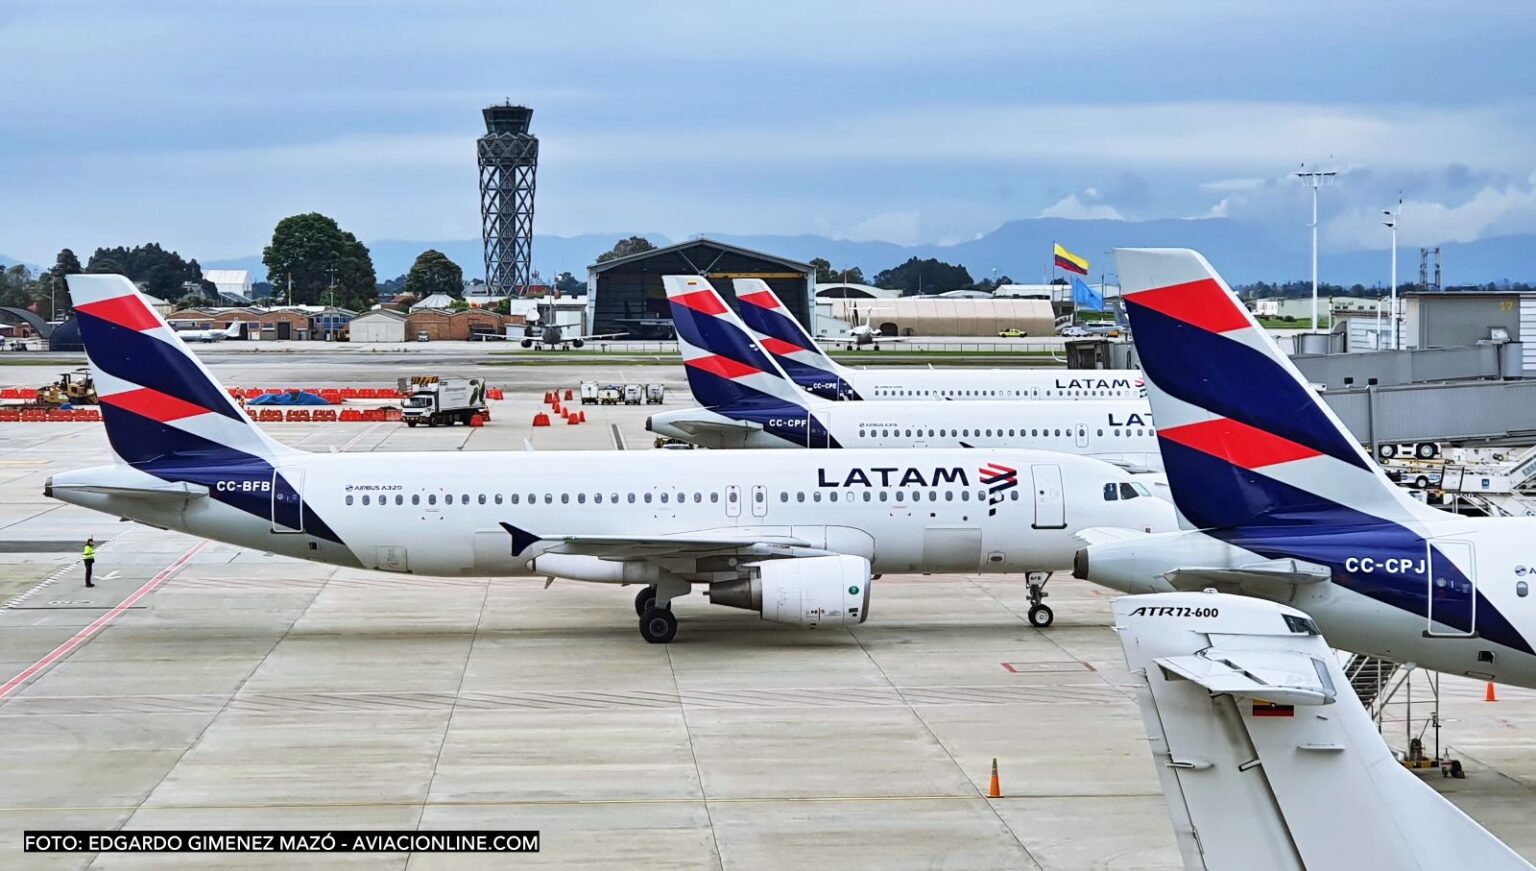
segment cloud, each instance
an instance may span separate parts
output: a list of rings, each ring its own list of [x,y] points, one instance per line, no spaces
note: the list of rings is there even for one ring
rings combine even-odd
[[[1522,184],[1483,187],[1469,198],[1456,204],[1424,199],[1405,199],[1402,204],[1398,232],[1399,245],[1414,246],[1473,241],[1486,235],[1519,232],[1536,232],[1536,172]],[[1325,231],[1332,246],[1349,248],[1382,249],[1389,247],[1391,235],[1384,225],[1381,210],[1355,208],[1340,214],[1327,223]]]
[[[1203,190],[1217,192],[1237,192],[1257,190],[1270,183],[1271,179],[1263,178],[1230,178],[1200,183],[1199,187]]]
[[[854,241],[883,241],[906,245],[911,245],[919,242],[920,217],[917,211],[889,211],[874,215],[853,226],[844,234],[844,238]]]
[[[1098,201],[1100,197],[1096,189],[1089,186],[1080,193],[1070,194],[1040,212],[1038,217],[1047,218],[1059,218],[1073,220],[1090,220],[1095,219],[1124,220],[1123,216],[1114,206]]]

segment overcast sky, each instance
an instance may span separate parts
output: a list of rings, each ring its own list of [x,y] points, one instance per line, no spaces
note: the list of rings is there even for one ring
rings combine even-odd
[[[1536,231],[1536,5],[1527,1],[1458,4],[1326,2],[900,2],[493,2],[477,0],[147,0],[3,0],[0,24],[0,254],[48,263],[59,248],[157,241],[204,260],[257,253],[283,215],[321,210],[365,240],[479,237],[473,138],[483,131],[479,108],[507,98],[533,106],[542,149],[536,221],[537,232],[805,233],[906,243],[960,241],[1022,216],[1165,218],[1224,215],[1304,235],[1308,199],[1290,175],[1302,161],[1343,169],[1340,187],[1324,196],[1324,244],[1332,249],[1386,247],[1378,211],[1404,192],[1404,246]]]

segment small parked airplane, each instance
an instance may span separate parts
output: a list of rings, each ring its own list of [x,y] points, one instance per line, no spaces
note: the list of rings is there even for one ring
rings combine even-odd
[[[678,629],[669,603],[701,584],[712,603],[757,611],[765,620],[803,626],[853,626],[868,618],[870,582],[884,572],[1045,572],[1069,565],[1079,531],[1093,525],[1158,531],[1173,528],[1173,508],[1162,499],[1135,498],[1131,475],[1100,461],[1037,450],[784,452],[614,451],[383,453],[310,453],[280,443],[254,424],[125,277],[114,275],[71,275],[68,280],[113,459],[110,465],[54,474],[45,484],[44,495],[116,516],[257,550],[341,566],[433,576],[548,577],[643,587],[634,602],[644,640],[669,643]],[[1038,626],[1051,622],[1048,607],[1030,614]]]
[[[1074,576],[1130,593],[1216,588],[1279,601],[1304,610],[1343,649],[1479,679],[1536,687],[1536,610],[1530,597],[1536,566],[1530,548],[1536,537],[1536,518],[1468,518],[1423,505],[1390,481],[1201,255],[1185,249],[1130,249],[1116,251],[1119,275],[1146,377],[1168,484],[1185,531],[1150,536],[1088,531],[1075,563]]]
[[[808,392],[827,400],[854,400],[957,399],[970,400],[1107,399],[1145,397],[1145,389],[1140,370],[979,369],[907,368],[851,368],[831,360],[763,279],[734,279],[734,291],[740,304],[740,316],[756,342],[769,353],[793,381]]]
[[[175,335],[183,341],[209,343],[218,342],[228,338],[237,338],[240,333],[242,322],[234,321],[226,329],[220,330],[211,328],[201,329],[175,329]]]
[[[1167,593],[1124,597],[1113,602],[1115,622],[1182,857],[1187,871],[1357,871],[1361,869],[1531,871],[1531,865],[1396,761],[1314,621],[1295,608],[1251,598],[1217,593]]]
[[[582,348],[587,341],[620,338],[627,334],[620,332],[601,334],[582,334],[579,327],[575,325],[563,325],[556,323],[556,309],[551,303],[538,306],[538,319],[527,324],[521,343],[522,348],[553,348],[559,350],[568,350],[572,348]]]

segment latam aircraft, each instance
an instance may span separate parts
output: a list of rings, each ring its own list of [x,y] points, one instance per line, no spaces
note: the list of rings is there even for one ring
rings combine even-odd
[[[1218,593],[1169,593],[1119,598],[1114,604],[1115,621],[1186,871],[1353,871],[1368,868],[1432,871],[1455,868],[1501,871],[1532,870],[1531,865],[1396,761],[1314,622],[1301,612],[1276,603]]]
[[[1145,495],[1123,470],[1086,458],[1029,450],[743,454],[732,452],[630,452],[314,454],[283,445],[256,427],[125,277],[76,274],[67,278],[115,462],[50,477],[44,495],[128,519],[257,550],[348,567],[436,576],[554,577],[603,583],[644,585],[635,602],[642,637],[655,644],[671,641],[678,628],[670,603],[703,583],[711,603],[755,610],[766,620],[804,626],[858,624],[869,616],[870,581],[883,572],[1036,572],[1067,566],[1081,529],[1100,525],[1138,530],[1173,529],[1171,505]],[[1049,608],[1031,617],[1039,625],[1050,624]]]
[[[831,400],[883,400],[930,399],[987,400],[1119,399],[1144,397],[1145,393],[1140,370],[948,369],[852,369],[832,360],[762,279],[734,278],[734,289],[740,305],[740,316],[756,342],[769,353],[795,383],[816,396]]]
[[[1536,518],[1466,518],[1423,505],[1389,481],[1202,256],[1185,249],[1118,250],[1119,274],[1145,372],[1170,491],[1186,531],[1149,536],[1088,532],[1073,574],[1132,594],[1211,587],[1281,601],[1311,614],[1333,643],[1345,649],[1480,679],[1536,687],[1536,601],[1529,596],[1536,579]]]
[[[704,407],[671,411],[651,416],[646,427],[657,434],[711,448],[827,448],[1028,447],[1096,457],[1138,472],[1160,469],[1151,415],[1145,399],[1130,398],[1089,401],[1046,401],[1023,402],[906,400],[842,403],[814,398],[798,387],[758,344],[705,278],[694,276],[664,276],[690,389]]]

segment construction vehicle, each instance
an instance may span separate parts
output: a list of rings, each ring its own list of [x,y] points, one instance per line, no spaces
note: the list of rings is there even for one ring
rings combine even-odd
[[[420,376],[409,379],[400,379],[400,392],[407,394],[402,403],[402,418],[410,428],[422,423],[432,427],[457,423],[468,425],[478,415],[483,420],[489,419],[489,410],[486,401],[486,386],[483,379],[441,379],[434,376]]]
[[[62,373],[58,380],[38,389],[37,404],[44,407],[57,407],[65,405],[95,405],[99,402],[94,382],[87,369],[82,368],[70,372]]]

